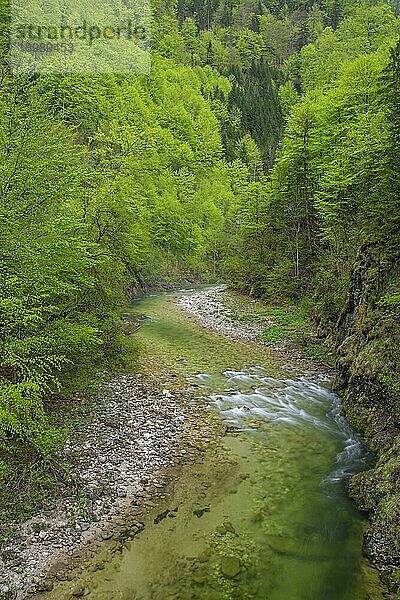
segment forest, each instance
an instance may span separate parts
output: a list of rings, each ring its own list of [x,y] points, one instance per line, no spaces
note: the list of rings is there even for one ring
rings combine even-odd
[[[393,453],[383,461],[389,470],[384,491],[373,488],[377,503],[387,496],[387,520],[399,518],[397,481],[400,416],[400,267],[399,263],[400,209],[400,3],[377,0],[157,0],[153,6],[151,68],[149,74],[12,74],[9,59],[9,4],[0,3],[0,116],[0,477],[5,483],[17,461],[50,463],[64,435],[50,415],[54,398],[71,398],[99,373],[113,373],[133,367],[138,350],[133,341],[122,334],[121,311],[136,291],[217,282],[276,304],[301,305],[315,324],[322,343],[337,350],[338,387],[344,389],[344,407],[350,421],[369,435],[372,449],[379,449],[382,421],[371,421],[370,397],[389,414],[391,432],[385,438]],[[361,493],[354,483],[353,495]]]

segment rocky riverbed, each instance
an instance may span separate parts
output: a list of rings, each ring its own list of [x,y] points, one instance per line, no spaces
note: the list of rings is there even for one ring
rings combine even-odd
[[[257,338],[232,340],[223,318],[211,330],[209,298],[216,312],[226,311],[227,320],[237,325],[259,323],[259,316],[283,314],[249,298],[217,289],[192,294],[191,309],[178,310],[178,294],[164,294],[139,301],[126,311],[126,320],[147,317],[134,335],[141,349],[142,372],[160,374],[152,382],[153,389],[165,388],[166,396],[182,393],[181,400],[188,408],[187,428],[176,461],[151,473],[141,495],[110,521],[104,536],[95,537],[91,544],[76,551],[74,568],[63,574],[56,561],[46,576],[53,576],[54,590],[40,594],[40,600],[69,600],[73,597],[91,597],[101,600],[143,598],[150,600],[190,600],[252,597],[296,600],[301,596],[334,600],[383,598],[376,572],[364,572],[366,566],[361,560],[362,521],[340,484],[359,452],[343,452],[343,442],[347,448],[358,449],[342,420],[336,420],[337,400],[324,386],[321,375],[326,372],[324,366],[306,358],[301,365],[294,340],[284,348],[261,343]],[[213,408],[204,419],[202,401]],[[204,330],[198,328],[199,312],[203,312]],[[336,455],[341,465],[331,473]],[[219,425],[207,424],[213,413]],[[160,373],[168,373],[168,379],[163,383]]]
[[[124,523],[124,514],[138,507],[154,506],[151,499],[168,481],[167,469],[184,462],[198,451],[197,446],[214,435],[210,415],[201,406],[190,404],[187,399],[187,392],[173,380],[156,381],[137,375],[122,375],[110,382],[96,400],[94,414],[79,425],[79,420],[58,458],[61,463],[70,465],[66,479],[60,482],[59,496],[56,502],[43,508],[38,514],[22,524],[10,524],[12,537],[1,545],[0,572],[0,597],[19,600],[35,592],[51,590],[56,579],[64,579],[73,563],[72,556],[79,562],[87,548],[117,537],[119,524]],[[139,521],[132,524],[131,529],[139,531],[144,524]]]
[[[228,293],[225,286],[221,286],[205,290],[181,297],[178,302],[178,306],[194,317],[199,324],[206,328],[227,336],[233,339],[241,339],[249,341],[255,341],[258,335],[263,331],[268,323],[247,323],[240,320],[237,313],[234,298],[230,293]]]

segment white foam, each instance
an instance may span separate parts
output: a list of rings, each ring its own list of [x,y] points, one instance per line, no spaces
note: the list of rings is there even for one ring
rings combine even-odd
[[[294,427],[304,426],[320,430],[341,441],[343,449],[337,456],[335,469],[323,482],[328,485],[335,483],[358,471],[368,457],[359,438],[340,414],[341,400],[324,384],[327,380],[313,381],[304,378],[278,380],[265,375],[265,370],[260,367],[252,367],[248,372],[240,371],[227,371],[223,374],[229,386],[235,388],[231,393],[215,394],[209,397],[210,404],[220,411],[226,422],[240,430],[254,430],[254,421],[265,421],[273,425],[284,425]]]

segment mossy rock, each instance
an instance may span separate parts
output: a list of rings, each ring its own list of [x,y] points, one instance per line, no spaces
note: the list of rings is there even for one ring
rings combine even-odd
[[[329,557],[325,547],[318,544],[308,544],[300,543],[295,538],[275,535],[268,535],[267,540],[268,544],[273,551],[278,554],[295,557],[304,560],[327,560]]]
[[[268,544],[273,551],[279,554],[291,556],[296,556],[299,551],[299,544],[294,538],[276,535],[268,535],[267,540]]]
[[[228,578],[232,579],[238,576],[241,571],[241,567],[239,558],[234,557],[226,555],[222,557],[220,566],[222,575]]]
[[[216,530],[220,535],[224,535],[227,533],[237,534],[231,522],[227,521],[221,524],[222,525],[217,526]]]

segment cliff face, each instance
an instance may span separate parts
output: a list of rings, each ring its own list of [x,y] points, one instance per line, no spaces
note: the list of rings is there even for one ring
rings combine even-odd
[[[400,578],[400,326],[398,295],[400,278],[398,261],[387,257],[383,257],[378,246],[370,245],[363,247],[354,267],[347,304],[338,322],[337,345],[339,360],[336,387],[342,390],[344,398],[344,411],[349,422],[364,434],[365,442],[376,454],[376,463],[373,468],[354,477],[350,485],[350,492],[362,510],[368,511],[370,516],[370,526],[365,538],[365,552],[382,571],[392,590],[396,591]]]

